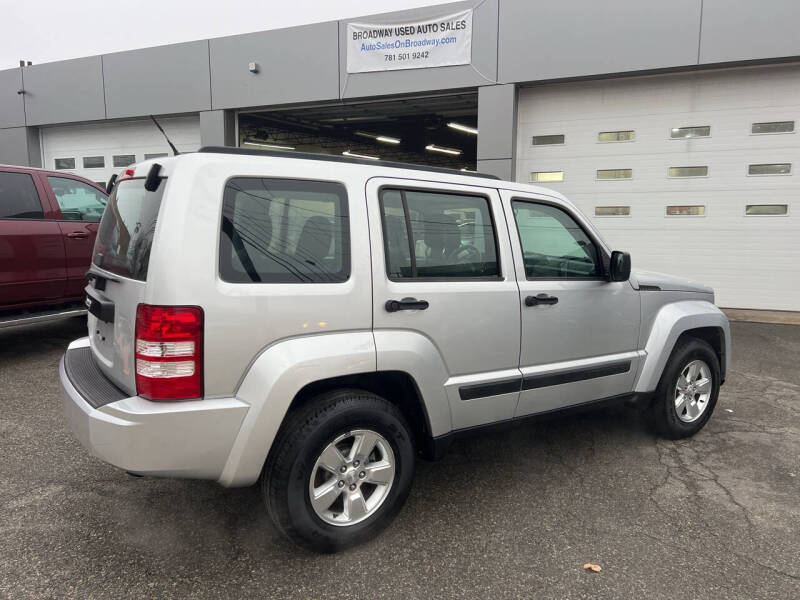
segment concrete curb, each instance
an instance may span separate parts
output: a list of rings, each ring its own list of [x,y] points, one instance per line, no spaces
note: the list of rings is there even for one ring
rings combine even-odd
[[[800,312],[790,311],[775,311],[727,308],[720,309],[726,314],[731,321],[766,323],[796,325],[800,325]]]

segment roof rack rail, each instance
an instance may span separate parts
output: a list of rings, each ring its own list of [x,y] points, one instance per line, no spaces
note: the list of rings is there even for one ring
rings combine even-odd
[[[494,175],[467,171],[461,171],[456,169],[390,161],[378,161],[353,157],[292,151],[215,146],[205,146],[200,148],[198,152],[207,153],[265,156],[334,162],[388,167],[459,175],[499,180],[500,178]]]

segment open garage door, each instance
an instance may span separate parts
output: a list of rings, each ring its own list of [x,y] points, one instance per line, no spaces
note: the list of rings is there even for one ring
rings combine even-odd
[[[379,101],[337,103],[278,110],[238,113],[238,139],[240,147],[285,149],[328,154],[356,155],[381,160],[387,160],[460,169],[475,170],[477,146],[477,92],[454,94],[396,98]]]
[[[112,173],[118,173],[128,165],[153,157],[171,155],[171,151],[164,137],[150,119],[50,127],[41,129],[41,141],[44,168],[62,170],[82,176],[104,185]],[[179,151],[196,151],[200,146],[199,116],[156,118]]]
[[[536,182],[564,193],[592,218],[614,248],[631,251],[634,268],[662,271],[699,280],[715,287],[717,303],[722,307],[785,310],[800,310],[800,212],[798,206],[800,155],[800,68],[796,65],[545,85],[520,89],[518,111],[517,176],[520,181]]]

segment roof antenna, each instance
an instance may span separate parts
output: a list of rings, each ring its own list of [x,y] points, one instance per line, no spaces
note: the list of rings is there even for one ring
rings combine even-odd
[[[173,152],[173,155],[176,156],[180,154],[180,153],[175,146],[171,141],[163,129],[153,115],[150,115],[150,117],[156,126],[159,130],[164,136],[166,140]]]

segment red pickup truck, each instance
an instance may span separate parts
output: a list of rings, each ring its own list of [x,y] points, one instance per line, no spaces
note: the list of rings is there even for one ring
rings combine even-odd
[[[96,232],[107,201],[106,191],[93,182],[69,173],[22,167],[0,165],[0,328],[32,322],[75,316],[85,313],[83,302],[86,273],[90,265]]]

